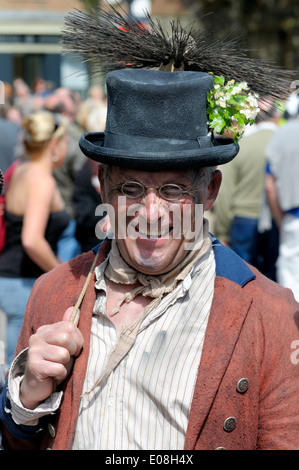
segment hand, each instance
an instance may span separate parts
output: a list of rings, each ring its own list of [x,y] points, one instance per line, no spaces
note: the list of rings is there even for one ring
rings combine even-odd
[[[20,389],[20,398],[23,406],[29,409],[34,409],[43,401],[50,396],[53,390],[53,379],[58,384],[65,380],[71,371],[74,359],[80,352],[83,345],[83,337],[76,324],[70,322],[73,307],[69,307],[65,312],[62,321],[54,324],[41,326],[29,339],[29,344],[28,355],[24,377]]]

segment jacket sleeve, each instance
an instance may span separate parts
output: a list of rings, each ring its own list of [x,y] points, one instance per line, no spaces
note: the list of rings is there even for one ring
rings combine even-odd
[[[272,318],[264,322],[264,353],[262,361],[260,380],[261,386],[259,407],[260,411],[259,416],[258,449],[275,450],[299,450],[299,413],[298,404],[299,382],[299,304],[295,302],[290,291],[285,289],[273,310]]]
[[[66,308],[71,305],[74,305],[74,289],[69,275],[74,271],[74,262],[66,263],[41,276],[35,283],[28,302],[21,330],[18,339],[15,353],[15,357],[28,347],[30,337],[41,325],[54,323],[60,320]],[[0,426],[4,448],[14,450],[34,450],[39,448],[40,443],[48,424],[47,417],[41,418],[36,426],[28,426],[16,424],[12,418],[11,409],[11,404],[6,380],[6,384],[1,394],[0,409]],[[67,277],[69,282],[64,281]],[[77,282],[76,277],[72,276]]]

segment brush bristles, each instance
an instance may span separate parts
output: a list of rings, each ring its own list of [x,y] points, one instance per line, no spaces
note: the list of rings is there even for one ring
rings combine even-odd
[[[293,76],[292,72],[284,70],[265,61],[248,57],[248,50],[241,47],[239,39],[221,40],[212,39],[210,34],[197,30],[194,23],[187,29],[183,28],[179,20],[170,23],[170,33],[165,33],[159,21],[153,19],[147,13],[147,27],[131,16],[126,17],[109,5],[108,9],[101,8],[97,11],[89,13],[77,10],[66,17],[62,38],[62,45],[66,53],[79,54],[84,61],[93,63],[93,72],[98,72],[104,75],[110,71],[123,68],[158,68],[162,65],[173,63],[175,69],[182,69],[188,71],[211,72],[216,75],[222,75],[228,80],[234,79],[238,82],[246,81],[251,89],[262,97],[269,96],[275,99],[286,99],[290,92],[290,84]]]

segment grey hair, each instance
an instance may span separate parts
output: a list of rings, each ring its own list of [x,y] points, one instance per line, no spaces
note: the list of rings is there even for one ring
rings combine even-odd
[[[206,185],[208,185],[214,172],[217,170],[217,166],[212,166],[210,167],[204,167],[197,170],[191,170],[194,176],[194,182],[198,182],[203,183]]]

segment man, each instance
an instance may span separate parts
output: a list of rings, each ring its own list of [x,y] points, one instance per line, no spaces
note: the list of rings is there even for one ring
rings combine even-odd
[[[273,269],[276,260],[275,239],[270,243],[275,233],[275,227],[270,233],[271,223],[271,217],[267,227],[267,234],[261,235],[258,229],[262,209],[264,220],[266,209],[263,204],[265,172],[265,149],[278,127],[279,114],[275,104],[270,99],[259,103],[260,111],[256,118],[254,126],[250,127],[240,141],[240,151],[237,157],[227,164],[222,171],[222,183],[218,198],[213,209],[215,220],[214,233],[220,241],[227,244],[247,262],[258,268],[271,279],[275,280]],[[262,240],[266,237],[266,243],[262,247]]]
[[[0,410],[5,448],[52,449],[165,449],[297,449],[299,444],[299,417],[297,409],[299,378],[296,349],[298,334],[296,323],[298,307],[291,293],[266,279],[208,233],[208,228],[201,212],[211,209],[220,187],[221,175],[216,166],[226,163],[236,156],[239,146],[231,139],[211,136],[207,129],[206,98],[215,81],[210,74],[197,72],[170,73],[161,71],[125,69],[110,73],[107,77],[108,114],[105,133],[85,134],[79,142],[84,154],[100,163],[99,175],[103,199],[113,231],[99,247],[68,262],[38,280],[30,298],[14,361],[7,380]],[[79,297],[81,317],[71,315]]]
[[[279,229],[280,238],[278,258],[276,265],[278,283],[292,290],[297,301],[299,300],[299,289],[298,285],[299,279],[298,271],[299,261],[298,239],[299,221],[299,193],[296,178],[298,163],[297,153],[298,143],[297,131],[299,123],[298,117],[294,117],[287,120],[286,124],[275,133],[268,145],[266,149],[267,166],[265,183],[267,199],[273,216]]]

